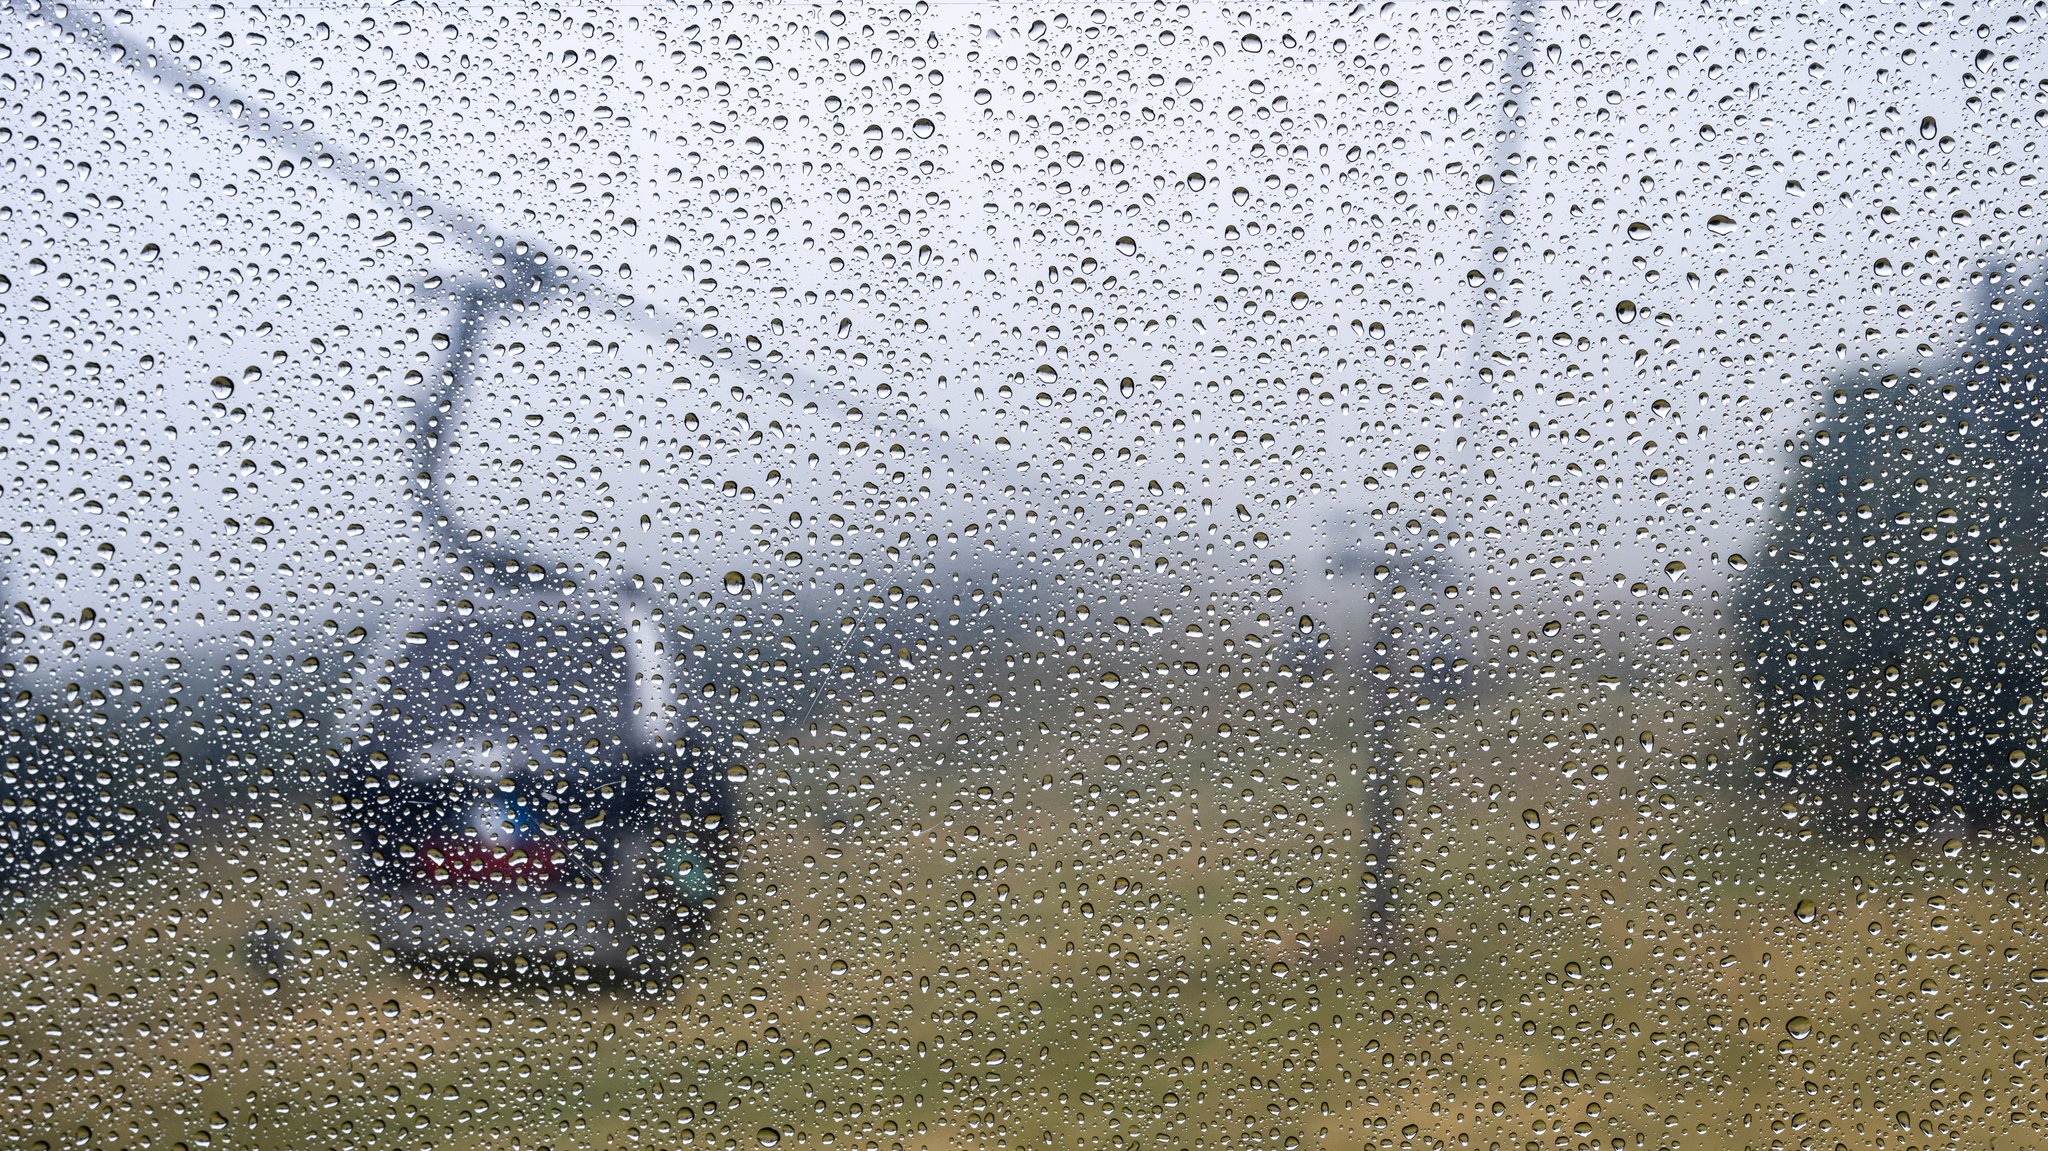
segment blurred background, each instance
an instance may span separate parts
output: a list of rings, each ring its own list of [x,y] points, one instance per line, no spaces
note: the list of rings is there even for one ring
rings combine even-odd
[[[2048,878],[2043,725],[2042,243],[2037,172],[2048,109],[2034,8],[1782,12],[1669,7],[993,8],[136,9],[16,3],[0,40],[0,679],[0,886],[12,983],[0,996],[7,1138],[24,1146],[1982,1147],[2041,1135]]]

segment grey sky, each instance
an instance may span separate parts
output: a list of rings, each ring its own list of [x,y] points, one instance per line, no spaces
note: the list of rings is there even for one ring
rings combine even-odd
[[[848,580],[1121,579],[1139,601],[1207,580],[1271,579],[1301,611],[1341,615],[1354,592],[1322,577],[1335,541],[1447,559],[1535,605],[1677,580],[1710,590],[1759,527],[1816,388],[1855,364],[1937,360],[1961,329],[1979,262],[2039,251],[2040,30],[1980,13],[1887,9],[1810,19],[1663,6],[1626,19],[1569,7],[1459,9],[1306,7],[1272,20],[1158,7],[1112,18],[1014,8],[850,9],[461,15],[420,6],[230,13],[180,6],[125,14],[103,40],[15,8],[8,73],[4,323],[6,564],[47,650],[96,629],[119,654],[190,636],[316,627],[345,600],[369,617],[401,617],[422,603],[417,485],[441,484],[463,516],[564,570],[714,579],[736,569],[828,592]],[[444,368],[449,283],[523,272],[544,284],[532,307],[481,316],[471,397],[440,476],[417,476],[418,398]]]

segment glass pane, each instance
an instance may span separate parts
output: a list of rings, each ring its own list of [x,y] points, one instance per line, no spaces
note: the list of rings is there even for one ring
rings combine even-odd
[[[0,680],[6,1138],[26,1146],[1966,1147],[2043,1137],[2044,709],[2043,248],[2037,170],[2048,123],[2038,11],[1962,7],[1792,12],[1557,4],[1042,8],[925,2],[878,7],[13,6],[0,39]]]

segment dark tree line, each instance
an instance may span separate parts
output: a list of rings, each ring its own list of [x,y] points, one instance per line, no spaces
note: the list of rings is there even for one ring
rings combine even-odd
[[[2034,825],[2048,807],[2048,766],[2043,747],[2048,700],[2048,396],[2043,268],[2009,264],[1991,268],[1958,345],[1914,363],[1852,374],[1832,381],[1805,432],[1788,445],[1793,461],[1781,504],[1741,589],[1760,707],[1759,770],[1806,795],[1829,821],[1867,821],[1872,834],[1905,821],[1940,828]]]

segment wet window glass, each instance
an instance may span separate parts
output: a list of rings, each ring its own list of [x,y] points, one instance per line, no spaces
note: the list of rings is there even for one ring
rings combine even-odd
[[[84,5],[22,0],[0,17],[0,1077],[4,1141],[27,1148],[234,1147],[1951,1148],[2030,1145],[2046,1136],[2048,841],[2048,255],[2041,221],[2048,68],[2038,8],[1511,4],[667,6]]]

